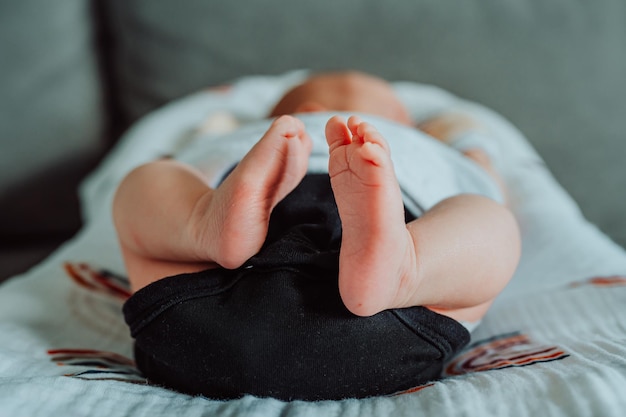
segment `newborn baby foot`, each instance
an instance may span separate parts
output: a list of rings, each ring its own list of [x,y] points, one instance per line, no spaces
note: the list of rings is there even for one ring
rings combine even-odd
[[[196,211],[201,213],[196,224],[205,224],[210,227],[196,227],[198,246],[206,250],[210,258],[225,268],[237,268],[259,251],[266,238],[270,215],[274,207],[299,184],[306,172],[312,143],[301,121],[291,116],[282,116],[273,122],[269,129],[218,188],[209,196],[204,204],[200,202]]]
[[[388,145],[380,133],[372,126],[355,117],[350,118],[347,125],[340,117],[334,117],[326,125],[326,135],[330,150],[329,173],[342,224],[342,241],[339,263],[339,287],[343,302],[350,311],[358,315],[368,316],[389,308],[406,306],[410,294],[414,292],[418,284],[416,276],[416,256],[414,243],[406,227],[401,193],[395,174]]]

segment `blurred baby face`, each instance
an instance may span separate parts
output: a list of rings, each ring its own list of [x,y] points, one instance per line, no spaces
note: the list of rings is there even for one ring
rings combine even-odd
[[[288,114],[324,111],[339,111],[356,112],[377,115],[403,124],[410,125],[411,121],[406,109],[396,96],[390,84],[379,78],[356,72],[343,72],[322,74],[311,77],[304,83],[289,91],[279,102],[271,113],[271,117]]]

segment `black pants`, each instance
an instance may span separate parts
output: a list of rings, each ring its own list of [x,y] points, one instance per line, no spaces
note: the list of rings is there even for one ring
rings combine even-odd
[[[390,310],[365,318],[355,316],[345,308],[340,298],[337,285],[341,224],[327,175],[308,175],[297,188],[274,209],[266,241],[261,251],[240,268],[233,270],[217,269],[165,278],[142,289],[132,296],[124,306],[125,317],[135,341],[135,355],[138,367],[153,382],[188,394],[198,394],[217,399],[236,398],[246,394],[290,400],[295,399],[312,400],[354,398],[388,394],[408,389],[438,378],[445,363],[469,341],[469,332],[454,320],[421,307]]]

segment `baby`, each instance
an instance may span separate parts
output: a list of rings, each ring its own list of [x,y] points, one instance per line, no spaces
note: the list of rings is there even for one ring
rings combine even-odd
[[[478,322],[514,273],[521,252],[517,223],[507,207],[482,195],[460,194],[444,199],[416,219],[406,212],[387,141],[373,125],[356,116],[333,116],[326,122],[325,135],[329,150],[328,175],[321,179],[307,173],[312,144],[303,122],[293,115],[314,112],[350,112],[378,116],[411,128],[409,114],[386,81],[356,72],[317,74],[287,93],[270,114],[276,118],[263,136],[215,189],[198,170],[175,160],[158,160],[135,169],[121,183],[114,199],[114,221],[133,290],[137,292],[124,308],[136,342],[137,364],[151,379],[181,391],[225,399],[250,394],[288,399],[326,399],[386,394],[414,386],[436,376],[444,362],[468,340],[450,342],[460,331],[457,322]],[[422,342],[426,339],[440,351],[443,345],[457,344],[452,351],[424,357],[411,366],[405,362],[412,353],[398,345],[404,336],[389,333],[400,321]],[[444,141],[460,129],[473,129],[467,118],[436,118],[419,127]],[[464,154],[485,169],[502,188],[486,152],[472,148]],[[277,349],[275,343],[304,317],[298,337],[284,336],[292,344],[306,338],[306,344]],[[178,307],[184,299],[219,297],[211,306]],[[256,287],[221,316],[222,311],[244,284]],[[399,359],[381,368],[376,358],[390,358],[393,350]],[[307,287],[316,276],[323,276],[323,287]],[[342,301],[319,309],[313,304],[335,299]],[[368,355],[369,366],[380,369],[369,372],[358,355]],[[250,356],[260,356],[273,365],[252,363]],[[282,306],[284,290],[291,287],[288,307]],[[334,377],[315,382],[323,368]],[[397,375],[395,368],[413,366],[404,377]],[[444,342],[432,342],[432,332],[444,334]],[[238,315],[247,308],[254,326]],[[266,358],[260,345],[273,345]],[[322,336],[313,347],[309,334]],[[182,308],[185,312],[170,317],[173,308]],[[299,213],[310,219],[299,225]],[[391,325],[377,322],[389,316]],[[232,319],[228,326],[214,323]],[[289,311],[295,311],[293,317],[281,317]],[[195,294],[183,298],[180,291]],[[266,290],[276,284],[276,293]],[[341,325],[332,321],[341,316]],[[250,279],[253,270],[259,278]],[[251,374],[240,378],[237,373]]]

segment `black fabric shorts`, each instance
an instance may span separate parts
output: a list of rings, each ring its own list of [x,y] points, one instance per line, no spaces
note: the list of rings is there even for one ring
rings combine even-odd
[[[232,399],[248,394],[285,400],[313,400],[359,398],[399,392],[438,378],[445,363],[469,341],[469,333],[460,323],[422,307],[388,310],[371,317],[356,317],[343,306],[338,290],[338,258],[341,235],[341,226],[328,175],[306,175],[300,185],[274,209],[267,238],[261,251],[236,270],[216,269],[164,278],[138,291],[124,304],[124,314],[135,341],[135,356],[138,367],[151,382],[188,394],[197,394],[216,399]]]

